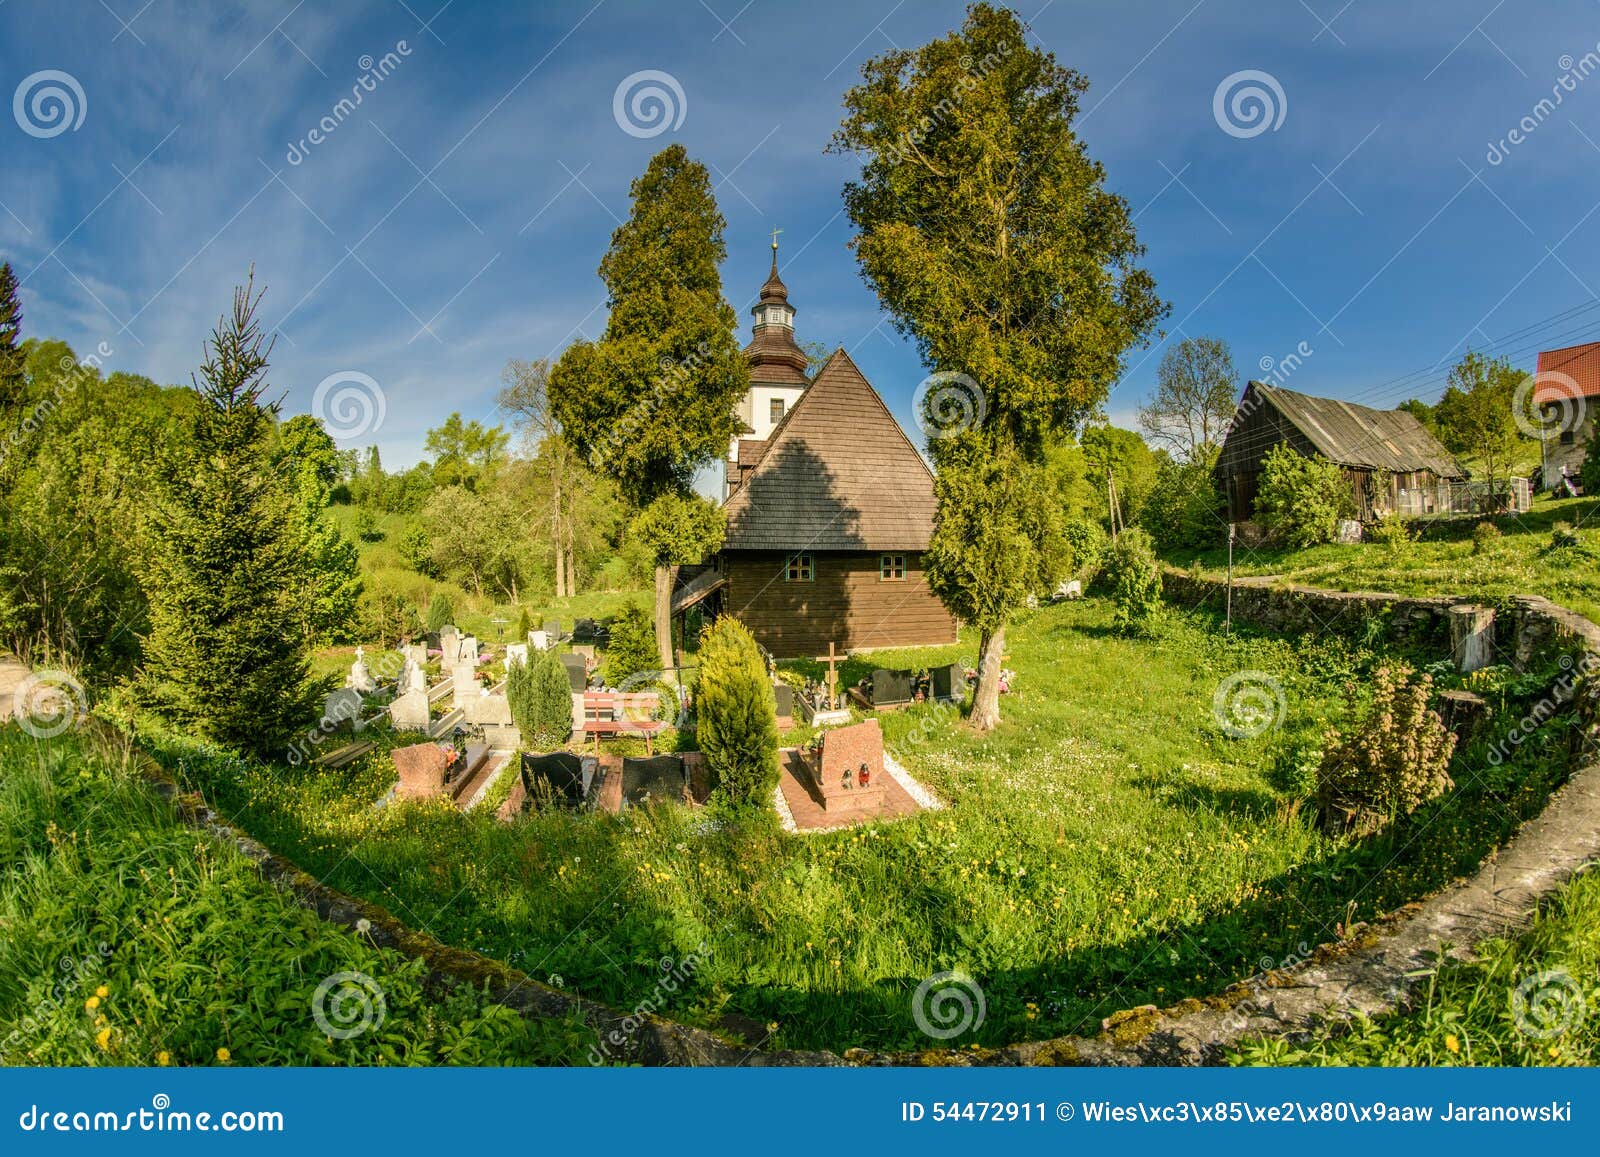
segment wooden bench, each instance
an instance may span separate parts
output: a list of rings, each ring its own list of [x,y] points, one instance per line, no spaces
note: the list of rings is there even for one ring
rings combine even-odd
[[[653,736],[665,729],[666,723],[653,717],[660,704],[660,695],[654,692],[627,693],[587,691],[583,694],[583,717],[581,731],[593,737],[597,757],[601,736],[638,734],[644,738],[648,755],[653,756]]]

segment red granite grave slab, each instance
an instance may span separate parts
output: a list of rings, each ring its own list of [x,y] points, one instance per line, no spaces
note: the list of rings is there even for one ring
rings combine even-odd
[[[436,743],[424,743],[392,750],[391,754],[398,776],[397,796],[403,799],[424,799],[444,794],[447,762],[443,749]]]
[[[812,786],[812,779],[799,749],[785,749],[781,754],[780,790],[799,830],[812,831],[848,827],[866,823],[896,819],[915,814],[922,809],[898,782],[885,774],[881,791],[875,806],[826,811]]]
[[[883,767],[883,738],[878,720],[873,719],[823,732],[820,757],[807,761],[812,774],[814,793],[819,797],[825,810],[832,812],[863,810],[874,811],[881,808],[886,776]]]

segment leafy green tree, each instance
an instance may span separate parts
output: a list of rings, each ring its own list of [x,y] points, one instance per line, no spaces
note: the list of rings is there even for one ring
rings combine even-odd
[[[1416,418],[1423,427],[1437,437],[1438,431],[1437,422],[1433,408],[1423,401],[1413,398],[1403,402],[1395,409],[1409,413]]]
[[[657,656],[651,615],[646,609],[636,604],[629,604],[614,616],[608,624],[609,637],[604,656],[603,679],[611,688],[619,687],[636,675],[657,670]]]
[[[718,265],[726,258],[725,221],[716,205],[707,169],[676,143],[656,155],[633,185],[630,218],[615,231],[599,271],[609,295],[610,313],[601,340],[570,345],[549,375],[550,408],[565,437],[592,468],[614,479],[629,506],[638,512],[667,497],[680,500],[689,495],[696,471],[721,456],[738,429],[733,408],[748,388],[748,367],[736,334],[736,314],[723,297]],[[672,667],[670,599],[678,558],[698,562],[713,544],[678,538],[666,559],[658,552],[655,570],[655,635],[660,668]]]
[[[1332,541],[1340,519],[1354,514],[1354,496],[1350,485],[1337,465],[1324,459],[1303,456],[1285,443],[1280,443],[1269,452],[1263,462],[1255,508],[1257,517],[1271,536],[1292,548],[1298,549]]]
[[[1097,512],[1111,530],[1113,504],[1117,528],[1141,521],[1147,500],[1157,484],[1158,457],[1136,432],[1105,424],[1085,428],[1080,438],[1087,466],[1086,478],[1094,492]]]
[[[528,664],[514,660],[508,673],[506,693],[513,720],[521,734],[523,745],[538,750],[563,745],[571,735],[572,701],[569,680],[565,669],[553,651],[533,652]]]
[[[306,564],[302,574],[301,606],[304,612],[304,629],[309,642],[320,639],[345,640],[351,636],[362,589],[358,549],[344,537],[327,513],[333,488],[342,470],[341,454],[319,420],[309,415],[297,415],[279,427],[276,469],[292,481],[298,500],[298,512]]]
[[[914,340],[925,363],[939,373],[965,374],[983,394],[970,429],[929,444],[941,476],[961,468],[969,475],[940,486],[942,549],[929,552],[928,580],[953,611],[979,627],[982,653],[970,723],[981,731],[998,723],[1000,662],[1006,624],[1030,592],[1037,561],[1007,562],[1016,541],[971,521],[968,508],[1045,502],[1047,494],[974,496],[972,488],[1015,482],[1020,464],[1040,462],[1051,439],[1079,424],[1103,402],[1129,348],[1148,339],[1165,308],[1154,292],[1126,201],[1105,188],[1105,174],[1072,129],[1088,81],[1029,43],[1026,28],[1012,11],[981,3],[972,5],[960,30],[913,50],[895,50],[866,62],[862,82],[845,94],[845,117],[829,148],[861,157],[861,172],[845,189],[846,208],[857,232],[851,243],[863,273],[900,330]],[[948,528],[970,524],[976,535],[962,548]]]
[[[499,427],[486,427],[476,420],[464,422],[459,412],[453,412],[441,426],[427,431],[425,449],[432,459],[432,472],[439,486],[461,486],[472,490],[501,463],[508,441],[508,435]]]
[[[665,572],[675,577],[679,566],[697,563],[720,550],[726,534],[726,519],[720,507],[697,494],[671,491],[661,495],[635,518],[630,528],[634,540],[641,544],[650,556],[658,574]],[[673,666],[670,644],[670,601],[673,583],[656,585],[654,611],[655,634],[664,671]],[[667,624],[669,647],[665,654],[660,654],[659,645],[663,621]]]
[[[145,582],[151,607],[141,683],[150,702],[174,721],[215,742],[260,755],[277,753],[314,714],[319,687],[309,675],[309,653],[299,601],[308,577],[302,509],[292,484],[275,469],[270,452],[275,406],[262,400],[269,353],[255,316],[260,297],[252,294],[253,281],[236,290],[231,314],[218,322],[194,388],[199,402],[185,424],[182,438],[156,468],[153,511],[145,530],[149,545]]]
[[[696,739],[702,751],[713,791],[734,806],[767,807],[779,780],[778,741],[775,693],[763,659],[749,630],[733,616],[724,615],[707,628],[701,638],[699,678],[695,688]]]
[[[425,621],[426,629],[429,633],[436,633],[444,627],[454,623],[454,610],[448,597],[442,592],[436,592],[432,597],[428,607]]]
[[[21,334],[22,311],[18,291],[18,282],[10,263],[0,263],[0,413],[9,411],[22,395],[24,355],[19,346]]]
[[[1155,484],[1141,511],[1140,523],[1161,551],[1206,548],[1226,539],[1226,526],[1222,501],[1212,472],[1216,454],[1214,449],[1196,459],[1184,462],[1175,462],[1163,452],[1159,454]]]
[[[1470,350],[1450,372],[1447,388],[1434,410],[1439,438],[1452,453],[1474,458],[1478,473],[1488,481],[1492,493],[1503,494],[1508,486],[1511,468],[1524,440],[1515,421],[1516,394],[1527,375],[1504,358],[1491,358]]]
[[[1166,350],[1158,366],[1156,395],[1138,410],[1139,428],[1154,442],[1165,447],[1182,462],[1193,462],[1214,457],[1236,409],[1237,375],[1227,341],[1206,337],[1187,338]]]

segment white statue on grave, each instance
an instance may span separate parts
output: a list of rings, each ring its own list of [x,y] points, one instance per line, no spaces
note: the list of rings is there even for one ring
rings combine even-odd
[[[420,691],[425,693],[427,689],[426,674],[423,666],[408,656],[398,684],[398,689],[401,694]]]
[[[376,689],[376,683],[365,661],[363,648],[357,647],[355,661],[352,663],[346,686],[364,695],[373,693]]]

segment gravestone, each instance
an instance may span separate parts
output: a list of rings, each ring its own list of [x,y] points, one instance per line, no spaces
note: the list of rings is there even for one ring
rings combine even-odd
[[[648,802],[685,802],[690,782],[683,757],[679,755],[663,755],[648,758],[624,757],[622,772],[622,798],[624,807],[635,806]]]
[[[520,662],[525,668],[528,664],[529,658],[529,644],[507,644],[504,666],[508,676],[513,664]]]
[[[459,662],[476,664],[479,658],[480,648],[479,640],[474,636],[466,636],[461,640],[459,656]]]
[[[425,799],[444,794],[448,761],[445,752],[438,744],[424,743],[413,746],[394,749],[391,754],[398,776],[397,797],[404,799]]]
[[[388,711],[393,727],[398,730],[427,730],[430,722],[429,704],[426,689],[412,689],[404,691],[388,704]]]
[[[346,681],[346,686],[362,695],[372,694],[376,689],[377,685],[366,663],[363,648],[357,646],[355,659],[351,666],[350,673]]]
[[[598,764],[593,758],[565,752],[544,755],[523,753],[520,774],[527,797],[536,805],[547,802],[561,806],[579,807],[587,800]]]
[[[559,620],[553,619],[548,621],[543,625],[548,639],[552,644],[559,643],[562,639]]]
[[[428,657],[426,644],[420,643],[413,643],[407,645],[404,649],[405,654],[410,663],[419,668],[426,665]]]
[[[954,701],[959,699],[963,696],[966,683],[964,670],[961,664],[950,664],[932,668],[930,672],[930,697],[935,700]]]
[[[551,645],[548,634],[543,630],[529,630],[528,635],[528,643],[531,648],[538,651],[547,650]]]
[[[457,662],[451,669],[452,678],[453,704],[457,707],[463,707],[469,702],[479,697],[482,689],[477,679],[475,665],[467,662]]]
[[[913,672],[902,670],[876,669],[871,676],[871,701],[874,707],[902,705],[911,702],[913,695]]]
[[[325,696],[323,713],[324,727],[330,730],[341,723],[350,722],[353,728],[359,727],[363,702],[361,693],[353,688],[347,687],[331,691]]]
[[[861,723],[832,729],[822,733],[819,750],[806,756],[805,764],[822,799],[823,809],[830,813],[877,809],[884,803],[884,760],[882,731],[876,718]]]
[[[453,626],[444,626],[440,631],[438,637],[441,656],[441,662],[446,671],[456,661],[459,656],[461,637],[457,628]]]
[[[464,706],[466,721],[474,726],[504,728],[512,726],[512,717],[507,697],[503,694],[484,694],[480,693],[468,699]]]
[[[600,642],[601,634],[597,621],[591,618],[578,618],[575,623],[573,630],[572,641],[578,643],[594,644]]]
[[[776,714],[779,720],[790,720],[789,726],[792,726],[792,720],[794,712],[795,698],[794,688],[787,683],[780,681],[773,683],[776,703]]]
[[[575,692],[582,692],[588,685],[588,679],[586,661],[582,655],[574,654],[561,654],[560,659],[568,674],[571,690]]]

